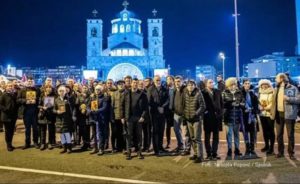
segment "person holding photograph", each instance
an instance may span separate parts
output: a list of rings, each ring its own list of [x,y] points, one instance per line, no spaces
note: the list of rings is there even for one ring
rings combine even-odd
[[[90,97],[89,102],[87,108],[87,112],[90,117],[90,121],[92,124],[94,139],[94,149],[92,153],[90,154],[95,154],[96,152],[100,156],[104,154],[105,145],[105,141],[108,133],[107,131],[107,127],[105,127],[109,125],[107,124],[108,116],[108,98],[109,97],[104,94],[104,89],[103,85],[99,84],[95,87],[95,91]]]
[[[53,112],[54,102],[54,98],[55,94],[53,90],[52,85],[45,85],[44,88],[42,95],[41,93],[39,108],[38,120],[39,126],[40,142],[41,144],[40,149],[41,151],[46,149],[47,147],[46,141],[47,133],[47,128],[48,130],[48,146],[49,150],[54,148],[56,143],[55,132],[55,115]]]
[[[72,152],[71,135],[72,128],[73,122],[72,121],[73,114],[72,110],[71,105],[66,96],[67,92],[66,87],[62,85],[58,87],[58,95],[59,95],[55,100],[53,112],[56,114],[56,124],[58,132],[60,133],[61,143],[63,145],[63,149],[60,153],[62,154],[67,152],[70,153]]]
[[[23,118],[25,126],[25,144],[23,148],[24,149],[30,148],[31,142],[31,129],[33,132],[33,140],[35,148],[39,149],[38,138],[38,122],[37,124],[38,114],[39,110],[38,109],[40,93],[39,89],[35,87],[34,80],[32,77],[28,77],[27,81],[26,82],[26,87],[19,92],[21,93],[18,93],[17,101],[19,105],[23,105],[24,107]]]

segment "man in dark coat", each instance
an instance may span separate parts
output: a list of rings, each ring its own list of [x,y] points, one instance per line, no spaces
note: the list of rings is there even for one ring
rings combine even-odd
[[[2,96],[3,92],[4,94],[5,88],[6,85],[4,80],[0,81],[0,96]],[[1,120],[1,116],[0,118],[0,133],[3,132],[4,124]]]
[[[244,79],[243,84],[242,92],[245,100],[245,107],[243,113],[243,118],[244,130],[243,130],[246,147],[245,158],[257,158],[255,151],[256,136],[257,130],[257,116],[259,112],[258,105],[258,99],[254,92],[250,90],[250,88],[251,84],[249,79]]]
[[[5,139],[7,146],[7,150],[9,151],[13,151],[14,147],[13,147],[12,143],[15,127],[16,122],[18,113],[17,108],[18,110],[18,108],[16,100],[17,99],[16,94],[13,90],[13,86],[11,82],[8,82],[6,86],[5,92],[1,95],[0,100],[1,120],[2,123],[3,121],[5,128]]]
[[[159,76],[155,76],[153,82],[154,80],[154,85],[148,89],[147,93],[150,109],[150,113],[152,118],[153,128],[153,145],[154,151],[156,156],[160,156],[164,152],[166,152],[163,147],[163,140],[165,125],[165,121],[166,121],[164,113],[168,107],[169,102],[168,93],[167,89],[161,85],[161,77]]]
[[[131,85],[131,89],[126,91],[124,94],[124,97],[122,101],[122,109],[124,109],[125,110],[121,113],[124,118],[122,118],[122,123],[125,123],[125,126],[127,130],[125,130],[126,134],[127,150],[127,154],[126,159],[129,160],[131,159],[131,148],[135,146],[133,141],[134,135],[136,136],[137,146],[138,157],[139,159],[143,159],[144,158],[142,154],[142,125],[144,122],[148,107],[147,106],[147,98],[146,94],[142,91],[138,89],[138,79],[133,79]]]
[[[206,110],[204,114],[204,120],[205,142],[205,146],[207,154],[207,159],[214,160],[221,159],[217,155],[218,146],[219,142],[219,131],[222,130],[223,105],[222,94],[220,90],[214,88],[214,81],[210,79],[208,79],[204,81],[206,88],[202,91],[206,106]],[[212,146],[210,142],[211,134],[213,134],[213,137]]]
[[[147,100],[148,104],[147,105],[148,110],[146,111],[148,111],[146,115],[145,122],[143,124],[143,137],[143,151],[150,152],[150,149],[152,137],[152,121],[150,116],[149,103]],[[140,83],[143,82],[144,91],[147,96],[147,92],[149,89],[153,84],[152,78],[146,78],[145,80],[140,82]]]
[[[19,92],[21,93],[18,93],[17,103],[24,106],[24,116],[23,118],[25,126],[25,138],[26,136],[25,142],[25,146],[22,148],[25,149],[30,148],[31,140],[31,128],[33,132],[33,139],[34,145],[37,149],[39,148],[38,141],[38,126],[37,122],[38,116],[38,107],[40,95],[40,91],[39,89],[35,87],[33,78],[28,76],[28,80],[26,82],[26,87]]]

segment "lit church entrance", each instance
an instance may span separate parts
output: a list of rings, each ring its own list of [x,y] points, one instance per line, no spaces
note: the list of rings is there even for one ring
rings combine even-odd
[[[124,77],[128,75],[134,78],[143,79],[145,79],[144,78],[143,74],[139,68],[132,64],[128,63],[122,63],[113,67],[109,72],[107,76],[107,79],[113,79],[115,81],[123,79]]]

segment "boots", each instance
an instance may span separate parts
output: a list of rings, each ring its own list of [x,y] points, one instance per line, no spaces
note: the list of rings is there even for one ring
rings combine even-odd
[[[254,159],[258,158],[258,157],[255,151],[255,147],[254,143],[251,143],[250,146],[250,150],[251,158]]]
[[[7,151],[11,152],[12,151],[15,149],[12,145],[11,143],[7,143]]]
[[[46,144],[42,144],[40,147],[41,152],[42,151],[46,149]]]
[[[198,157],[194,160],[194,163],[202,163],[203,161],[202,156]]]
[[[141,151],[139,151],[138,154],[138,158],[140,159],[144,159],[144,156],[143,156]]]
[[[130,149],[127,151],[126,160],[131,160],[132,159],[131,154],[131,150]]]
[[[89,154],[95,154],[99,152],[98,146],[97,143],[94,143],[94,147],[92,152]]]
[[[67,144],[64,144],[63,146],[63,150],[59,153],[62,154],[63,154],[67,152]]]
[[[249,156],[250,154],[251,148],[250,143],[246,143],[246,147],[245,156]]]
[[[87,151],[89,147],[89,144],[86,143],[85,142],[81,148],[81,151]]]
[[[228,149],[227,156],[228,157],[232,157],[232,149]]]
[[[68,154],[72,153],[72,144],[67,144],[67,152]]]
[[[267,152],[265,153],[268,155],[274,155],[274,144],[271,144],[271,145]]]
[[[104,149],[100,149],[97,155],[100,156],[104,155]]]
[[[241,154],[239,149],[235,148],[235,153],[234,151],[235,156],[234,159],[237,160],[241,159],[242,154]]]
[[[261,152],[267,152],[269,149],[269,145],[267,144],[265,144],[265,147],[261,149]]]

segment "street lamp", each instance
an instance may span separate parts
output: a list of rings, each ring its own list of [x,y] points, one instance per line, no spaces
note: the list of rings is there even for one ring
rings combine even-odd
[[[223,80],[225,80],[225,60],[226,58],[224,53],[222,52],[220,52],[219,55],[220,59],[222,59],[223,67]]]
[[[239,80],[240,75],[239,62],[239,38],[238,21],[238,16],[241,14],[238,14],[238,5],[237,7],[238,2],[237,1],[239,0],[234,0],[234,15],[233,15],[235,19],[235,39],[236,55],[236,76]]]

